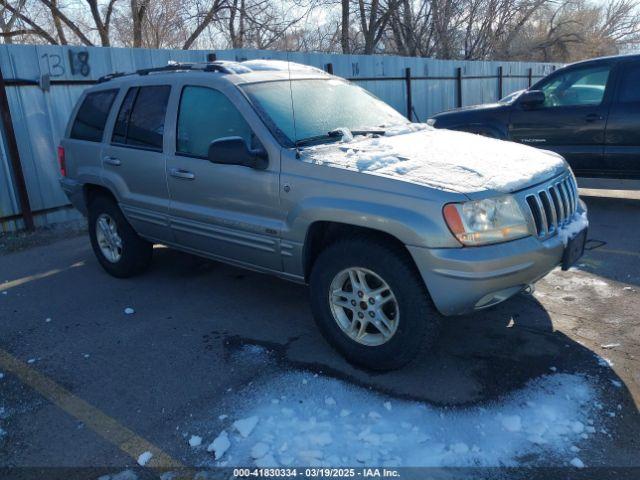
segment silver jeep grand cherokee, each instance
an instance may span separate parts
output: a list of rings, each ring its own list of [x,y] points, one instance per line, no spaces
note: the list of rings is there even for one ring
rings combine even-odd
[[[529,286],[561,263],[566,270],[583,253],[587,224],[585,206],[578,196],[574,176],[562,158],[553,153],[465,133],[439,130],[411,122],[363,89],[314,68],[286,62],[258,61],[181,64],[108,76],[84,92],[72,116],[58,152],[63,188],[74,205],[88,216],[91,244],[102,267],[115,277],[127,277],[143,271],[151,261],[154,242],[309,285],[313,316],[326,339],[353,363],[379,370],[398,368],[415,357],[420,348],[435,340],[440,317],[465,313],[495,305]]]

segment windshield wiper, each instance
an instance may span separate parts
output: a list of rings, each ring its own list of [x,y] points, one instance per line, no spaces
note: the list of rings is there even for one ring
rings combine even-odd
[[[331,141],[342,137],[345,132],[341,129],[337,129],[327,132],[326,134],[313,136],[302,139],[295,142],[296,147],[308,145],[313,143],[325,141]],[[353,136],[360,135],[385,135],[385,130],[378,129],[374,129],[368,130],[363,129],[361,130],[348,130]]]
[[[325,134],[320,135],[312,136],[296,141],[295,144],[297,146],[303,146],[318,142],[331,140],[341,138],[343,134],[342,135],[342,131],[337,130],[333,130]]]

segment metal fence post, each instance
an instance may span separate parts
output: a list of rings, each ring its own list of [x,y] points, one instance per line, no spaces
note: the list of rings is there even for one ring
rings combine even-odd
[[[327,63],[325,67],[326,72],[332,75],[333,75],[334,71],[333,70],[333,64],[331,63]]]
[[[407,101],[407,117],[411,122],[412,118],[412,112],[413,108],[412,101],[411,76],[411,68],[406,67],[405,70],[406,97]]]
[[[498,99],[504,98],[503,97],[503,67],[499,65],[498,70]]]
[[[528,70],[528,87],[531,87],[532,85],[532,76],[533,78],[532,71],[534,69],[530,68]]]
[[[461,67],[457,67],[456,72],[456,106],[458,107],[462,107],[462,69]]]
[[[34,221],[21,162],[10,110],[9,105],[4,78],[0,67],[0,115],[6,138],[7,148],[7,152],[12,167],[14,179],[20,205],[21,213],[25,226],[26,230],[34,230]],[[55,155],[54,151],[51,155]]]

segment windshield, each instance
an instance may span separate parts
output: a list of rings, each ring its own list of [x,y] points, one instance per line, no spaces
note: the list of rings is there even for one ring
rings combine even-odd
[[[339,79],[310,79],[308,80],[289,80],[265,82],[244,85],[240,86],[247,94],[264,120],[282,144],[291,146],[302,140],[324,137],[328,140],[340,140],[339,136],[328,136],[328,133],[344,128],[357,131],[378,130],[382,127],[409,123],[407,119],[391,107],[361,88]]]

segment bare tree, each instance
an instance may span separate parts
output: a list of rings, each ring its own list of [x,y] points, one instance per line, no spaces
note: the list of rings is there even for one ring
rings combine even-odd
[[[568,61],[598,55],[616,53],[632,45],[640,44],[640,14],[637,0],[573,0],[131,0],[75,0],[71,4],[61,0],[0,0],[0,37],[7,43],[20,42],[166,48],[248,48],[338,52],[347,53],[388,53],[439,58]]]
[[[138,48],[142,46],[143,30],[143,26],[149,2],[149,0],[131,0],[132,32],[133,47]]]

